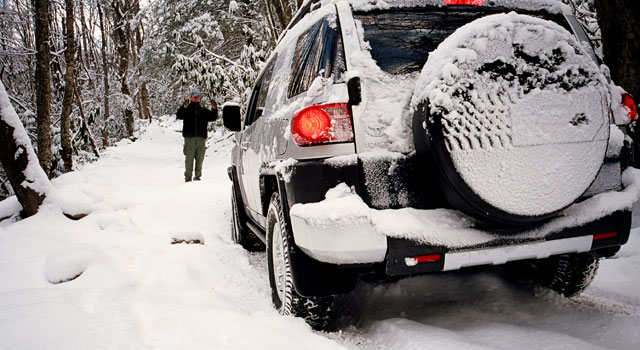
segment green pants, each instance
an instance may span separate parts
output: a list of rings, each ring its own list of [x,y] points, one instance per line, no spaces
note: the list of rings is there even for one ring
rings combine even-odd
[[[192,178],[193,169],[194,165],[193,164],[195,159],[195,179],[199,180],[202,174],[202,166],[205,155],[206,147],[205,138],[199,137],[184,137],[184,143],[183,152],[185,156],[185,180],[190,181]]]

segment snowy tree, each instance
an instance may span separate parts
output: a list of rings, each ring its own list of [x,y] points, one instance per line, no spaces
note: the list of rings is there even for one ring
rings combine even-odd
[[[50,73],[51,53],[49,22],[49,16],[50,2],[46,0],[34,0],[35,16],[36,67],[35,71],[36,91],[37,119],[37,136],[38,154],[41,166],[48,175],[50,173],[51,163],[51,79]]]
[[[149,83],[156,92],[150,98],[154,107],[166,113],[174,113],[177,101],[181,101],[190,89],[197,88],[202,90],[207,98],[221,102],[231,98],[240,102],[246,99],[247,93],[256,77],[269,51],[271,38],[265,18],[261,13],[262,0],[234,1],[194,0],[179,2],[168,0],[160,0],[153,3],[148,9],[146,15],[149,19],[149,33],[141,50],[143,70],[144,74],[150,78]]]
[[[53,177],[70,170],[74,166],[64,166],[63,158],[69,165],[67,135],[69,139],[73,164],[80,164],[97,158],[99,149],[128,136],[123,110],[127,105],[125,99],[118,98],[119,86],[110,86],[108,81],[120,83],[117,66],[118,56],[113,36],[114,18],[111,3],[101,0],[73,1],[73,14],[67,19],[67,2],[46,2],[50,6],[46,26],[50,32],[46,40],[50,57],[36,76],[35,4],[30,0],[8,0],[0,2],[0,78],[5,86],[9,97],[33,144],[37,144],[38,135],[50,135],[50,145],[39,147],[43,152],[50,151],[50,160],[42,162],[51,169],[46,173]],[[127,67],[127,82],[133,93],[132,111],[138,111],[137,104],[142,95],[138,77],[130,73],[135,67],[130,63]],[[5,170],[0,167],[0,200],[12,195]],[[49,109],[50,121],[39,124],[43,131],[49,127],[49,132],[39,132],[37,110],[43,112]],[[142,22],[131,21],[136,33],[141,30]],[[72,30],[78,34],[71,40],[65,39],[66,33]],[[49,101],[36,95],[47,95],[42,90],[49,86]],[[135,13],[137,1],[129,0]],[[109,99],[113,94],[115,102],[110,106]],[[93,137],[93,135],[102,135],[102,141]],[[49,68],[49,75],[39,72]],[[128,42],[127,47],[132,48],[132,44]],[[50,76],[50,82],[43,81]],[[66,149],[63,156],[63,143]],[[72,57],[74,65],[69,64]]]
[[[268,17],[270,26],[276,37],[286,28],[293,17],[302,4],[304,0],[265,0],[266,5],[265,8],[267,17]]]
[[[66,47],[65,54],[66,71],[64,77],[64,93],[62,106],[61,125],[61,155],[64,165],[65,171],[71,171],[73,168],[73,162],[70,129],[70,117],[72,106],[75,83],[74,75],[75,71],[75,36],[74,31],[75,25],[74,8],[74,4],[73,0],[65,0],[66,17],[65,40]]]
[[[138,0],[98,0],[42,2],[50,8],[37,6],[40,2],[29,0],[0,0],[0,79],[6,87],[7,94],[32,143],[36,146],[39,137],[42,145],[35,150],[44,153],[40,160],[48,175],[54,177],[97,158],[101,149],[133,134],[140,120],[150,120],[152,113],[174,113],[176,106],[192,88],[199,88],[211,99],[221,102],[232,99],[243,102],[276,39],[264,14],[266,0],[190,0],[186,1],[154,0],[142,3]],[[5,170],[0,166],[0,200],[13,195]],[[46,18],[38,28],[50,30],[36,39],[36,20]],[[37,114],[50,115],[47,119]]]
[[[32,146],[31,141],[10,102],[4,84],[0,83],[0,160],[15,193],[23,209],[21,213],[22,217],[27,217],[35,214],[50,189],[49,179],[39,163],[38,159]]]

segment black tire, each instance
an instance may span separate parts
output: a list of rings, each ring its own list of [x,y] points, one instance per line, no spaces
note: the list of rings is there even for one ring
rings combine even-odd
[[[267,256],[270,286],[272,290],[272,300],[275,308],[283,315],[290,315],[303,318],[315,330],[326,330],[333,322],[334,296],[310,297],[305,297],[298,294],[295,289],[293,271],[291,265],[291,254],[293,250],[293,237],[284,213],[279,194],[275,192],[271,198],[267,216]]]
[[[247,229],[245,225],[246,217],[240,210],[237,204],[235,186],[232,186],[231,202],[232,204],[232,240],[236,243],[240,245],[249,252],[253,252],[264,251],[265,247],[262,241]]]
[[[591,283],[596,275],[600,260],[589,253],[571,253],[551,257],[536,263],[538,280],[541,285],[550,289],[566,297],[572,297],[581,294]]]

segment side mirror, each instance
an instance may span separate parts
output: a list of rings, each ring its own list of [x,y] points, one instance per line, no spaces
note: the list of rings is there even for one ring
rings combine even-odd
[[[349,104],[353,106],[356,105],[360,104],[362,100],[360,78],[358,77],[353,77],[347,82],[347,86],[349,98]]]
[[[234,102],[226,102],[222,107],[222,114],[223,124],[226,129],[230,131],[237,132],[241,130],[241,110],[240,105]]]

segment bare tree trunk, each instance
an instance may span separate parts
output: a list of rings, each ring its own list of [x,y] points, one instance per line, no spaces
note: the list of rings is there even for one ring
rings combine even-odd
[[[102,65],[103,71],[104,93],[104,118],[105,122],[109,119],[110,115],[109,102],[109,87],[108,70],[108,66],[106,50],[106,35],[105,31],[104,18],[101,6],[100,1],[96,1],[99,18],[99,23],[101,34],[102,44],[101,42]],[[103,147],[108,147],[108,133],[105,126],[102,135]]]
[[[142,104],[141,94],[139,90],[137,94],[136,93],[136,98],[135,98],[137,106],[139,119],[146,119],[144,115]]]
[[[598,23],[601,29],[604,60],[610,70],[613,81],[622,87],[633,96],[636,103],[640,102],[640,58],[640,2],[636,0],[596,0]],[[634,142],[636,159],[640,153],[640,125],[636,122],[631,125],[629,134]],[[640,161],[636,160],[634,167],[640,166]]]
[[[81,58],[84,50],[84,55],[86,62],[90,62],[89,52],[90,52],[88,45],[87,37],[88,29],[86,25],[85,19],[84,2],[80,2],[79,4],[80,12],[80,19],[81,23],[80,26],[80,30],[82,34],[82,44],[83,50],[82,49],[79,55]]]
[[[289,5],[289,0],[274,0],[280,3],[279,4],[279,5],[282,10],[282,15],[284,20],[283,23],[283,28],[286,28],[291,20],[292,16],[292,10]]]
[[[269,25],[272,38],[272,47],[275,47],[277,41],[280,34],[275,27],[275,20],[273,16],[273,12],[270,5],[269,0],[264,0],[267,14],[267,18]]]
[[[129,54],[130,50],[129,47],[131,32],[129,22],[129,12],[130,8],[128,0],[123,2],[116,0],[112,2],[114,10],[114,35],[117,51],[120,59],[119,62],[118,73],[120,77],[121,87],[121,93],[131,98],[131,93],[127,82],[128,78]],[[133,111],[128,107],[126,107],[124,113],[125,123],[129,137],[132,138],[134,131],[134,118]]]
[[[76,45],[77,49],[76,66],[76,78],[81,69],[85,71],[87,80],[91,90],[96,91],[93,74],[89,70],[90,64],[96,61],[96,57],[92,46],[91,48],[93,35],[88,33],[91,33],[86,23],[85,10],[85,1],[79,1],[77,6],[80,10],[80,14],[79,19],[76,20]],[[86,36],[90,35],[89,40]]]
[[[35,74],[37,117],[37,149],[39,162],[42,168],[48,176],[50,176],[51,164],[51,92],[50,63],[51,63],[49,21],[49,15],[50,1],[46,0],[33,0],[35,11],[35,28],[36,50],[36,69]]]
[[[142,119],[151,119],[151,114],[149,109],[148,96],[148,92],[146,86],[146,82],[140,80],[141,71],[140,68],[137,68],[138,78],[138,85],[139,117]],[[134,65],[138,66],[139,63],[140,51],[143,45],[142,26],[141,22],[134,30],[135,32],[135,46]],[[133,0],[132,7],[132,14],[137,15],[140,11],[139,0]]]
[[[78,106],[80,112],[82,125],[80,129],[84,128],[87,132],[87,137],[96,157],[100,158],[98,147],[93,136],[91,132],[85,116],[81,98],[81,97],[78,89],[76,85],[75,90],[76,102]]]
[[[0,81],[0,162],[22,207],[21,217],[25,218],[35,214],[43,201],[50,185],[47,175],[40,166],[30,140],[20,120],[10,102],[4,86]]]
[[[143,82],[140,89],[142,107],[145,119],[149,119],[150,122],[152,118],[152,117],[149,106],[149,100],[147,86],[146,82]]]
[[[289,22],[290,18],[287,18],[286,11],[286,9],[281,1],[282,0],[267,0],[267,6],[272,6],[273,11],[277,17],[279,25],[279,27],[283,30],[286,28]]]
[[[73,163],[71,139],[70,128],[70,116],[72,108],[74,89],[75,54],[74,15],[74,5],[73,0],[65,0],[66,16],[66,25],[65,40],[66,48],[65,52],[66,70],[64,78],[65,83],[63,101],[61,121],[61,154],[64,164],[65,172],[69,172],[73,170]]]
[[[604,60],[611,71],[611,75],[614,82],[620,85],[635,98],[637,103],[640,98],[640,56],[640,2],[636,0],[596,0],[598,22],[601,29],[603,46]]]

